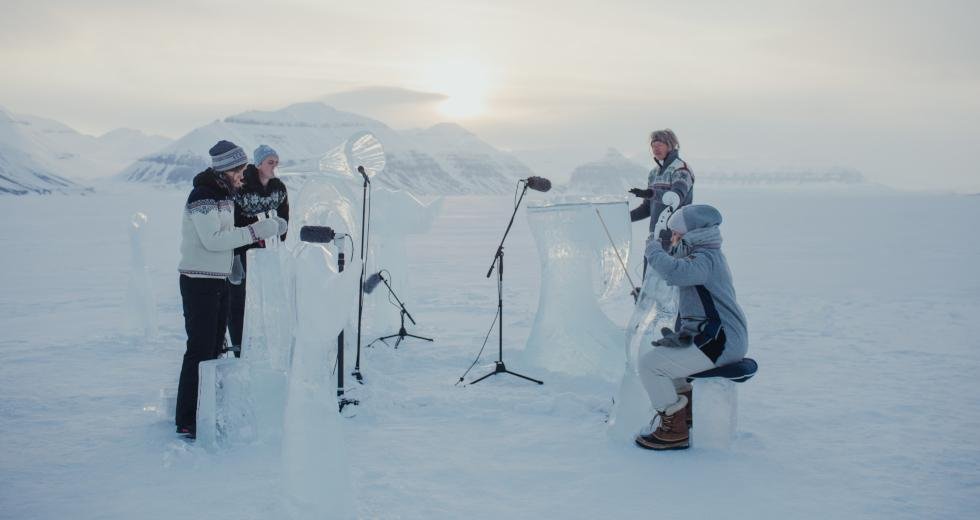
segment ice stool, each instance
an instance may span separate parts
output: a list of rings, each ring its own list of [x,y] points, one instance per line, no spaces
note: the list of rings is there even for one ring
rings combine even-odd
[[[758,369],[758,364],[753,359],[744,358],[738,362],[718,367],[689,376],[688,381],[693,383],[693,406],[692,413],[695,418],[691,433],[691,445],[699,448],[728,449],[733,441],[737,427],[737,389],[734,383],[742,383],[753,377]]]

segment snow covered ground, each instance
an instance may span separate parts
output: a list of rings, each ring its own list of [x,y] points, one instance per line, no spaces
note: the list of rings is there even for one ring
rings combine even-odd
[[[411,286],[422,298],[406,303],[420,324],[414,331],[438,340],[365,350],[362,368],[367,384],[353,390],[362,403],[344,423],[357,510],[361,518],[958,518],[973,517],[980,506],[980,344],[975,325],[980,306],[979,198],[945,195],[701,189],[696,199],[718,205],[727,219],[722,228],[740,299],[750,321],[751,355],[761,363],[758,377],[740,387],[739,435],[730,453],[701,450],[655,453],[608,441],[603,421],[616,385],[598,378],[564,376],[520,361],[537,303],[538,259],[522,210],[508,241],[505,289],[505,359],[511,369],[545,380],[543,387],[499,374],[475,386],[453,386],[479,349],[496,307],[495,281],[484,277],[510,211],[510,198],[450,197],[431,232],[409,242]],[[0,518],[238,518],[282,518],[280,467],[276,446],[243,446],[213,454],[175,437],[171,420],[157,412],[160,389],[175,387],[184,341],[175,271],[183,191],[106,183],[92,195],[0,198],[0,331]],[[161,334],[149,343],[125,331],[129,252],[127,225],[135,210],[149,215],[147,244],[158,301]],[[496,354],[494,336],[468,380],[485,373]],[[624,310],[618,321],[625,324],[630,303],[626,294],[609,308]]]

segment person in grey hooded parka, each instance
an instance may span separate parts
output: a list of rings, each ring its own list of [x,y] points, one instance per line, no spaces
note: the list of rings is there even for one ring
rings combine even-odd
[[[689,205],[681,208],[670,218],[667,225],[673,236],[670,254],[665,251],[660,241],[653,237],[647,241],[646,257],[650,268],[656,271],[668,284],[679,288],[679,306],[675,330],[665,329],[663,339],[654,342],[654,347],[640,357],[639,370],[644,385],[661,421],[660,427],[649,434],[638,436],[636,440],[640,446],[653,449],[675,449],[688,447],[687,416],[690,412],[689,388],[684,378],[689,375],[739,361],[745,356],[747,349],[747,329],[745,316],[737,302],[730,269],[721,248],[722,240],[719,227],[723,219],[717,209],[708,205]]]

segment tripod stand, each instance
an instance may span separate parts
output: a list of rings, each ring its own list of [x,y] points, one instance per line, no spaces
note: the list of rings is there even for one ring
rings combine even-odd
[[[505,373],[530,381],[543,385],[543,381],[537,380],[509,370],[506,367],[503,361],[502,349],[503,339],[503,298],[502,294],[503,282],[504,252],[504,243],[513,223],[517,211],[528,189],[527,183],[525,183],[523,189],[515,207],[507,227],[486,276],[488,279],[496,266],[498,275],[497,279],[498,297],[498,303],[497,316],[499,328],[498,331],[498,359],[495,363],[495,370],[473,381],[469,384],[475,384],[495,374]]]
[[[400,343],[407,337],[418,339],[431,342],[434,341],[433,339],[412,334],[407,332],[405,326],[405,317],[407,316],[413,325],[418,325],[407,310],[404,304],[397,295],[385,277],[378,272],[378,276],[388,289],[389,293],[394,297],[400,308],[400,317],[401,323],[398,333],[385,336],[376,339],[366,346],[371,347],[377,340],[387,344],[387,339],[398,338],[393,348],[397,348]]]

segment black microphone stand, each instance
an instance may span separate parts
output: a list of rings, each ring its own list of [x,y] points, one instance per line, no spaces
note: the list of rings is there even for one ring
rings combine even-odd
[[[528,189],[527,183],[525,180],[523,189],[515,207],[502,239],[498,247],[486,277],[489,279],[496,265],[498,276],[497,284],[498,290],[498,306],[497,315],[499,328],[498,337],[498,359],[495,363],[495,370],[471,382],[470,384],[475,384],[493,375],[501,373],[505,373],[525,379],[543,385],[543,381],[537,380],[511,371],[507,369],[503,361],[502,349],[503,339],[503,300],[502,296],[503,278],[504,254],[504,243],[513,223],[517,211]]]
[[[368,344],[367,347],[369,347],[379,340],[387,345],[387,339],[398,338],[393,348],[398,348],[399,344],[407,337],[418,339],[431,342],[435,339],[420,336],[413,334],[407,332],[405,326],[406,315],[413,325],[418,325],[412,317],[403,303],[393,289],[386,278],[377,273],[379,277],[386,286],[390,294],[393,296],[400,307],[400,316],[401,324],[398,333],[380,337]]]
[[[349,399],[344,397],[344,358],[345,336],[343,328],[338,336],[337,365],[338,382],[337,391],[339,409],[341,413],[346,405],[358,405],[359,401],[355,399]],[[345,254],[341,248],[338,254],[338,271],[343,273],[345,266]]]
[[[359,383],[363,384],[363,379],[360,369],[362,330],[362,323],[364,296],[364,288],[366,269],[366,261],[365,240],[369,231],[366,218],[367,212],[368,191],[370,183],[369,179],[362,165],[357,167],[357,171],[363,176],[362,215],[361,240],[360,254],[361,268],[359,287],[358,320],[355,367],[351,375],[353,375]]]

